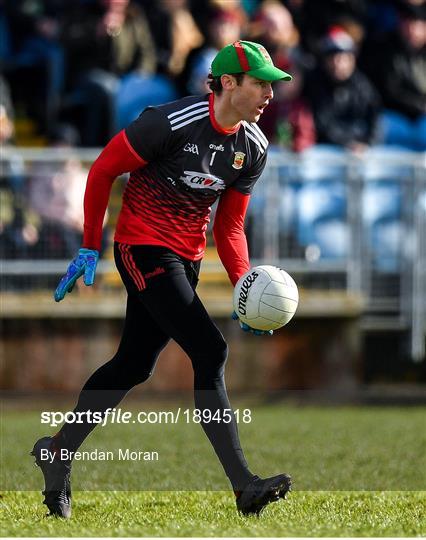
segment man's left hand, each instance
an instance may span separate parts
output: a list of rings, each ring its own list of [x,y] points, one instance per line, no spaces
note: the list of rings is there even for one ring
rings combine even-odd
[[[273,330],[269,330],[267,331],[255,329],[251,327],[245,323],[240,320],[236,312],[234,311],[231,316],[233,320],[238,320],[240,325],[241,329],[245,332],[251,333],[258,336],[265,335],[269,335],[269,336],[273,335]]]

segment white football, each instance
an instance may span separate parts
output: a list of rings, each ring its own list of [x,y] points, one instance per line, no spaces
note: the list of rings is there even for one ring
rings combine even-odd
[[[285,270],[269,265],[260,265],[251,269],[241,277],[235,286],[233,297],[234,309],[241,321],[258,330],[276,330],[289,322],[295,313],[298,305],[299,297],[297,285],[291,276]]]

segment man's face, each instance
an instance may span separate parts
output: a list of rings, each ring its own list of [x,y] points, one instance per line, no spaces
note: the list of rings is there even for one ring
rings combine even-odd
[[[402,18],[400,21],[400,31],[405,41],[414,49],[419,50],[423,48],[426,44],[426,22],[418,19]]]
[[[328,55],[325,60],[325,66],[327,71],[332,78],[337,81],[344,81],[348,79],[353,73],[355,69],[356,63],[355,55],[350,52],[336,52],[336,53]]]
[[[245,74],[240,85],[235,85],[232,91],[231,96],[230,103],[239,118],[248,122],[258,122],[263,111],[273,97],[273,90],[270,82],[260,80]]]

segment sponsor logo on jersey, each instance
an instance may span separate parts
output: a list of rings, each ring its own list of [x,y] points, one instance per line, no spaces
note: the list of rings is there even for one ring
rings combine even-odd
[[[245,153],[241,152],[234,152],[234,161],[232,165],[233,168],[236,169],[241,169],[244,163],[245,155]]]
[[[212,149],[217,151],[221,151],[223,152],[225,150],[223,145],[216,145],[212,143],[212,144],[209,145],[209,149]]]
[[[192,188],[197,189],[209,189],[215,191],[222,191],[225,187],[225,182],[220,178],[210,174],[207,174],[194,171],[184,171],[185,176],[181,176],[180,179],[184,184]]]
[[[238,303],[238,312],[242,315],[246,315],[246,304],[248,296],[249,291],[254,282],[259,274],[254,270],[250,275],[246,277],[241,285],[239,294]]]
[[[191,152],[191,153],[199,155],[199,152],[197,144],[188,142],[184,147],[183,150],[186,152]]]

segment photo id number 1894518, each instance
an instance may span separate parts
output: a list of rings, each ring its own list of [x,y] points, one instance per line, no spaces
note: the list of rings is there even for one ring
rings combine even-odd
[[[251,423],[252,419],[252,414],[250,409],[246,408],[247,409],[235,409],[234,411],[231,409],[219,409],[215,410],[205,409],[186,409],[182,412],[186,423],[209,423],[213,422],[218,423],[231,423],[233,414],[237,423]]]

